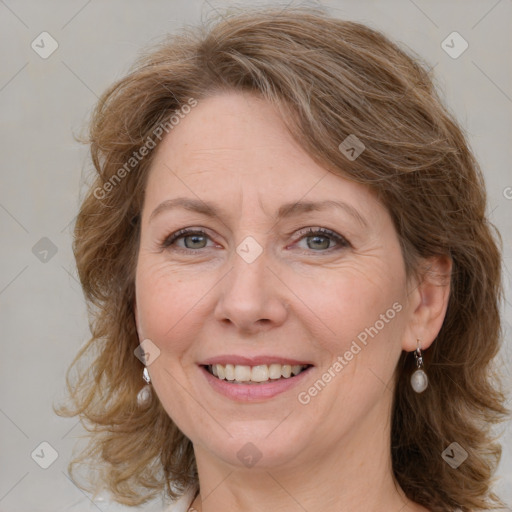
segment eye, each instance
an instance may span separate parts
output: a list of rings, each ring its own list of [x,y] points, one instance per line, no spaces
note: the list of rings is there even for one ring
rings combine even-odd
[[[209,237],[203,230],[186,228],[174,233],[165,238],[161,244],[161,247],[165,249],[171,248],[171,246],[175,246],[178,249],[186,251],[189,250],[193,251],[196,250],[206,248]],[[184,246],[178,245],[176,242],[180,241],[183,240]]]
[[[345,237],[325,228],[309,228],[298,233],[303,236],[298,241],[307,240],[307,248],[316,252],[325,252],[333,248],[332,243],[336,244],[338,250],[343,248],[350,247],[350,244]]]
[[[299,242],[303,240],[307,240],[307,249],[317,252],[330,252],[331,249],[338,250],[352,246],[345,237],[325,228],[308,228],[299,232],[300,237]],[[200,229],[184,228],[166,237],[160,244],[163,249],[168,249],[197,252],[198,250],[213,246],[208,246],[209,235],[205,231]],[[183,245],[179,244],[180,241],[183,241]]]

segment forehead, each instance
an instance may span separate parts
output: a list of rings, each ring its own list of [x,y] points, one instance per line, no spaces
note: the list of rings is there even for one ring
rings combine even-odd
[[[184,196],[196,199],[209,198],[221,204],[229,201],[237,206],[267,208],[269,215],[274,214],[279,203],[293,202],[302,199],[312,201],[343,199],[347,202],[358,203],[357,207],[365,209],[364,204],[375,201],[368,189],[331,172],[314,161],[290,134],[275,107],[260,97],[246,93],[225,93],[199,101],[198,105],[164,138],[155,155],[147,184],[146,200],[153,204],[173,197]]]
[[[196,163],[207,168],[209,163],[217,170],[235,170],[237,174],[252,171],[257,164],[266,164],[259,169],[260,173],[272,167],[273,158],[286,159],[289,163],[288,167],[316,167],[309,156],[292,137],[279,113],[271,103],[252,93],[226,92],[199,101],[197,106],[179,122],[164,139],[157,150],[156,160],[172,161],[177,164],[187,164],[181,167],[191,168]],[[318,169],[324,174],[325,169]]]

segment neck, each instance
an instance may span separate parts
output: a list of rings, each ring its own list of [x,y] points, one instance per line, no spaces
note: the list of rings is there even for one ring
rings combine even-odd
[[[237,467],[226,463],[200,447],[194,446],[196,456],[201,492],[192,505],[197,512],[237,512],[241,511],[254,512],[267,509],[277,512],[295,512],[299,510],[321,510],[325,512],[379,512],[383,511],[418,512],[427,510],[408,500],[393,478],[390,449],[390,426],[382,427],[382,411],[376,411],[375,418],[367,417],[364,425],[353,429],[351,434],[340,437],[335,449],[327,449],[322,452],[312,447],[308,454],[301,454],[299,462],[282,467]]]

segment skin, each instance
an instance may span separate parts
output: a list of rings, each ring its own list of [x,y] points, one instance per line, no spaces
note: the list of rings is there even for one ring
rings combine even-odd
[[[407,499],[392,476],[389,437],[394,370],[402,350],[414,351],[420,338],[423,350],[428,348],[440,330],[446,309],[450,287],[430,279],[408,281],[398,239],[389,213],[368,189],[320,167],[291,137],[273,106],[252,94],[235,92],[216,95],[201,101],[163,140],[153,161],[145,193],[136,276],[136,322],[141,341],[148,338],[160,349],[160,355],[149,367],[152,385],[169,416],[193,443],[198,469],[201,493],[193,503],[194,509],[205,512],[273,509],[277,511],[423,511],[427,510]],[[268,400],[238,403],[211,389],[197,363],[220,354],[277,355],[314,363],[306,382]],[[360,332],[376,323],[396,302],[403,307],[306,406],[298,401],[297,394],[310,388],[349,348]],[[327,199],[340,200],[352,206],[366,222],[366,226],[341,208],[312,212],[278,220],[275,214],[282,204],[301,200],[318,201]],[[164,201],[181,196],[215,203],[224,210],[220,219],[179,208],[150,215]],[[256,260],[248,264],[235,250],[248,235],[256,239],[263,251]],[[236,453],[250,441],[263,456],[252,468],[244,467]],[[161,242],[180,229],[189,227],[206,231],[207,238],[182,237],[164,249]],[[450,274],[450,262],[440,258],[429,260],[430,276]],[[305,235],[305,228],[326,228],[347,239],[345,246],[329,236]]]

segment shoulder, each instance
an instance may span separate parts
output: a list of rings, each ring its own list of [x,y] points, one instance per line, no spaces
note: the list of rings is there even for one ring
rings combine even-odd
[[[187,512],[194,498],[195,493],[192,491],[187,491],[181,498],[174,502],[168,503],[166,507],[161,512]]]
[[[67,503],[59,508],[57,512],[98,512],[99,509],[103,512],[132,512],[136,510],[132,507],[120,504],[110,499],[107,494],[100,493],[97,497],[92,497],[85,495],[78,500],[71,500]],[[178,500],[172,502],[167,498],[160,497],[155,499],[135,509],[143,512],[187,512],[194,498],[195,492],[187,492]]]

